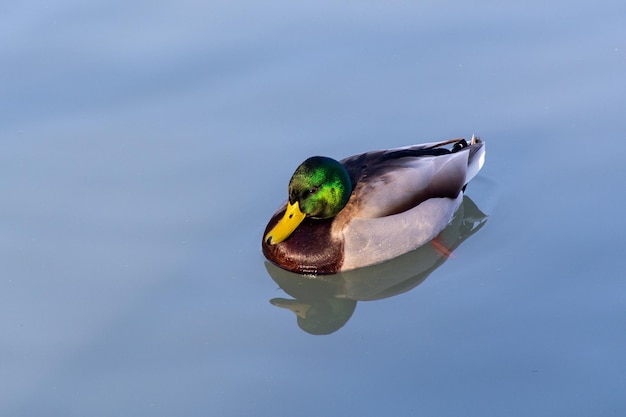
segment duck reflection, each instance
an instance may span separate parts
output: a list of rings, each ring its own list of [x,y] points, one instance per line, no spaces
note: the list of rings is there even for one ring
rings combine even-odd
[[[357,301],[371,301],[394,296],[409,291],[425,280],[430,274],[447,260],[453,250],[485,224],[487,217],[468,196],[464,196],[463,201],[449,225],[432,241],[413,251],[392,260],[366,268],[331,275],[319,276],[301,275],[286,271],[266,262],[267,271],[275,282],[294,299],[280,298],[271,299],[270,303],[276,306],[288,309],[296,314],[298,326],[306,332],[316,335],[330,334],[341,328],[351,317],[356,307]]]

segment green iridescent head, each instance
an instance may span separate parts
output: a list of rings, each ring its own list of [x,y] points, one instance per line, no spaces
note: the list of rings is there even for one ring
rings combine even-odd
[[[347,172],[341,163],[331,158],[315,156],[306,160],[296,169],[289,183],[289,200],[292,205],[297,201],[302,212],[313,218],[327,218],[334,217],[344,207],[348,200],[351,192],[351,183]]]
[[[306,160],[296,169],[289,183],[289,202],[283,219],[265,236],[265,240],[272,245],[286,240],[302,221],[306,217],[322,219],[333,217],[339,213],[347,203],[352,191],[352,186],[348,173],[342,164],[331,158],[316,156]]]

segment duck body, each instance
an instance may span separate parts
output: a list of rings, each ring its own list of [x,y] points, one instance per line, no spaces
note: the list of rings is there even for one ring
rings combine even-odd
[[[299,167],[290,183],[289,199],[271,218],[266,228],[262,246],[263,255],[271,262],[285,270],[307,274],[331,274],[372,265],[394,258],[419,247],[435,238],[447,225],[462,202],[464,187],[484,165],[485,145],[480,139],[473,137],[469,143],[463,139],[416,145],[393,149],[369,152],[339,160],[349,179],[347,201],[334,216],[321,218],[303,213],[294,229],[284,237],[274,240],[278,228],[291,217],[290,209],[310,206],[300,195],[317,192],[318,186],[297,187]]]

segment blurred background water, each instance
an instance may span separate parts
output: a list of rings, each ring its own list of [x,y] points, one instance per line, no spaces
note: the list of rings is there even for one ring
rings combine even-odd
[[[626,108],[626,3],[617,1],[527,2],[246,2],[80,2],[69,0],[53,3],[28,0],[0,6],[0,128],[0,414],[4,416],[216,415],[341,415],[622,416],[626,410],[626,274],[620,257],[625,248],[623,164]],[[265,222],[286,197],[286,186],[293,169],[308,156],[319,154],[339,158],[370,150],[474,134],[487,141],[487,164],[466,191],[479,210],[488,215],[487,222],[421,283],[416,280],[359,298],[345,324],[327,336],[314,336],[298,328],[294,314],[269,302],[290,297],[270,274],[259,249]]]

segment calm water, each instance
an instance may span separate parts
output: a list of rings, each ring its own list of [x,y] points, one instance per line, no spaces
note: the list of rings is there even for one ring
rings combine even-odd
[[[626,248],[626,223],[623,217],[626,98],[626,2],[483,2],[470,6],[463,2],[317,2],[297,5],[289,2],[75,2],[56,3],[29,1],[3,6],[0,21],[2,43],[0,189],[0,416],[267,416],[271,415],[450,416],[622,416],[626,411],[626,273],[621,255]],[[487,143],[487,165],[467,189],[472,202],[454,232],[459,246],[445,263],[427,253],[410,254],[363,277],[343,276],[342,286],[280,275],[264,263],[259,242],[268,218],[286,197],[286,184],[294,168],[309,155],[320,154],[339,158],[368,150],[464,136],[479,134]],[[333,326],[329,335],[315,336],[303,331],[287,307],[295,297],[316,307]]]

